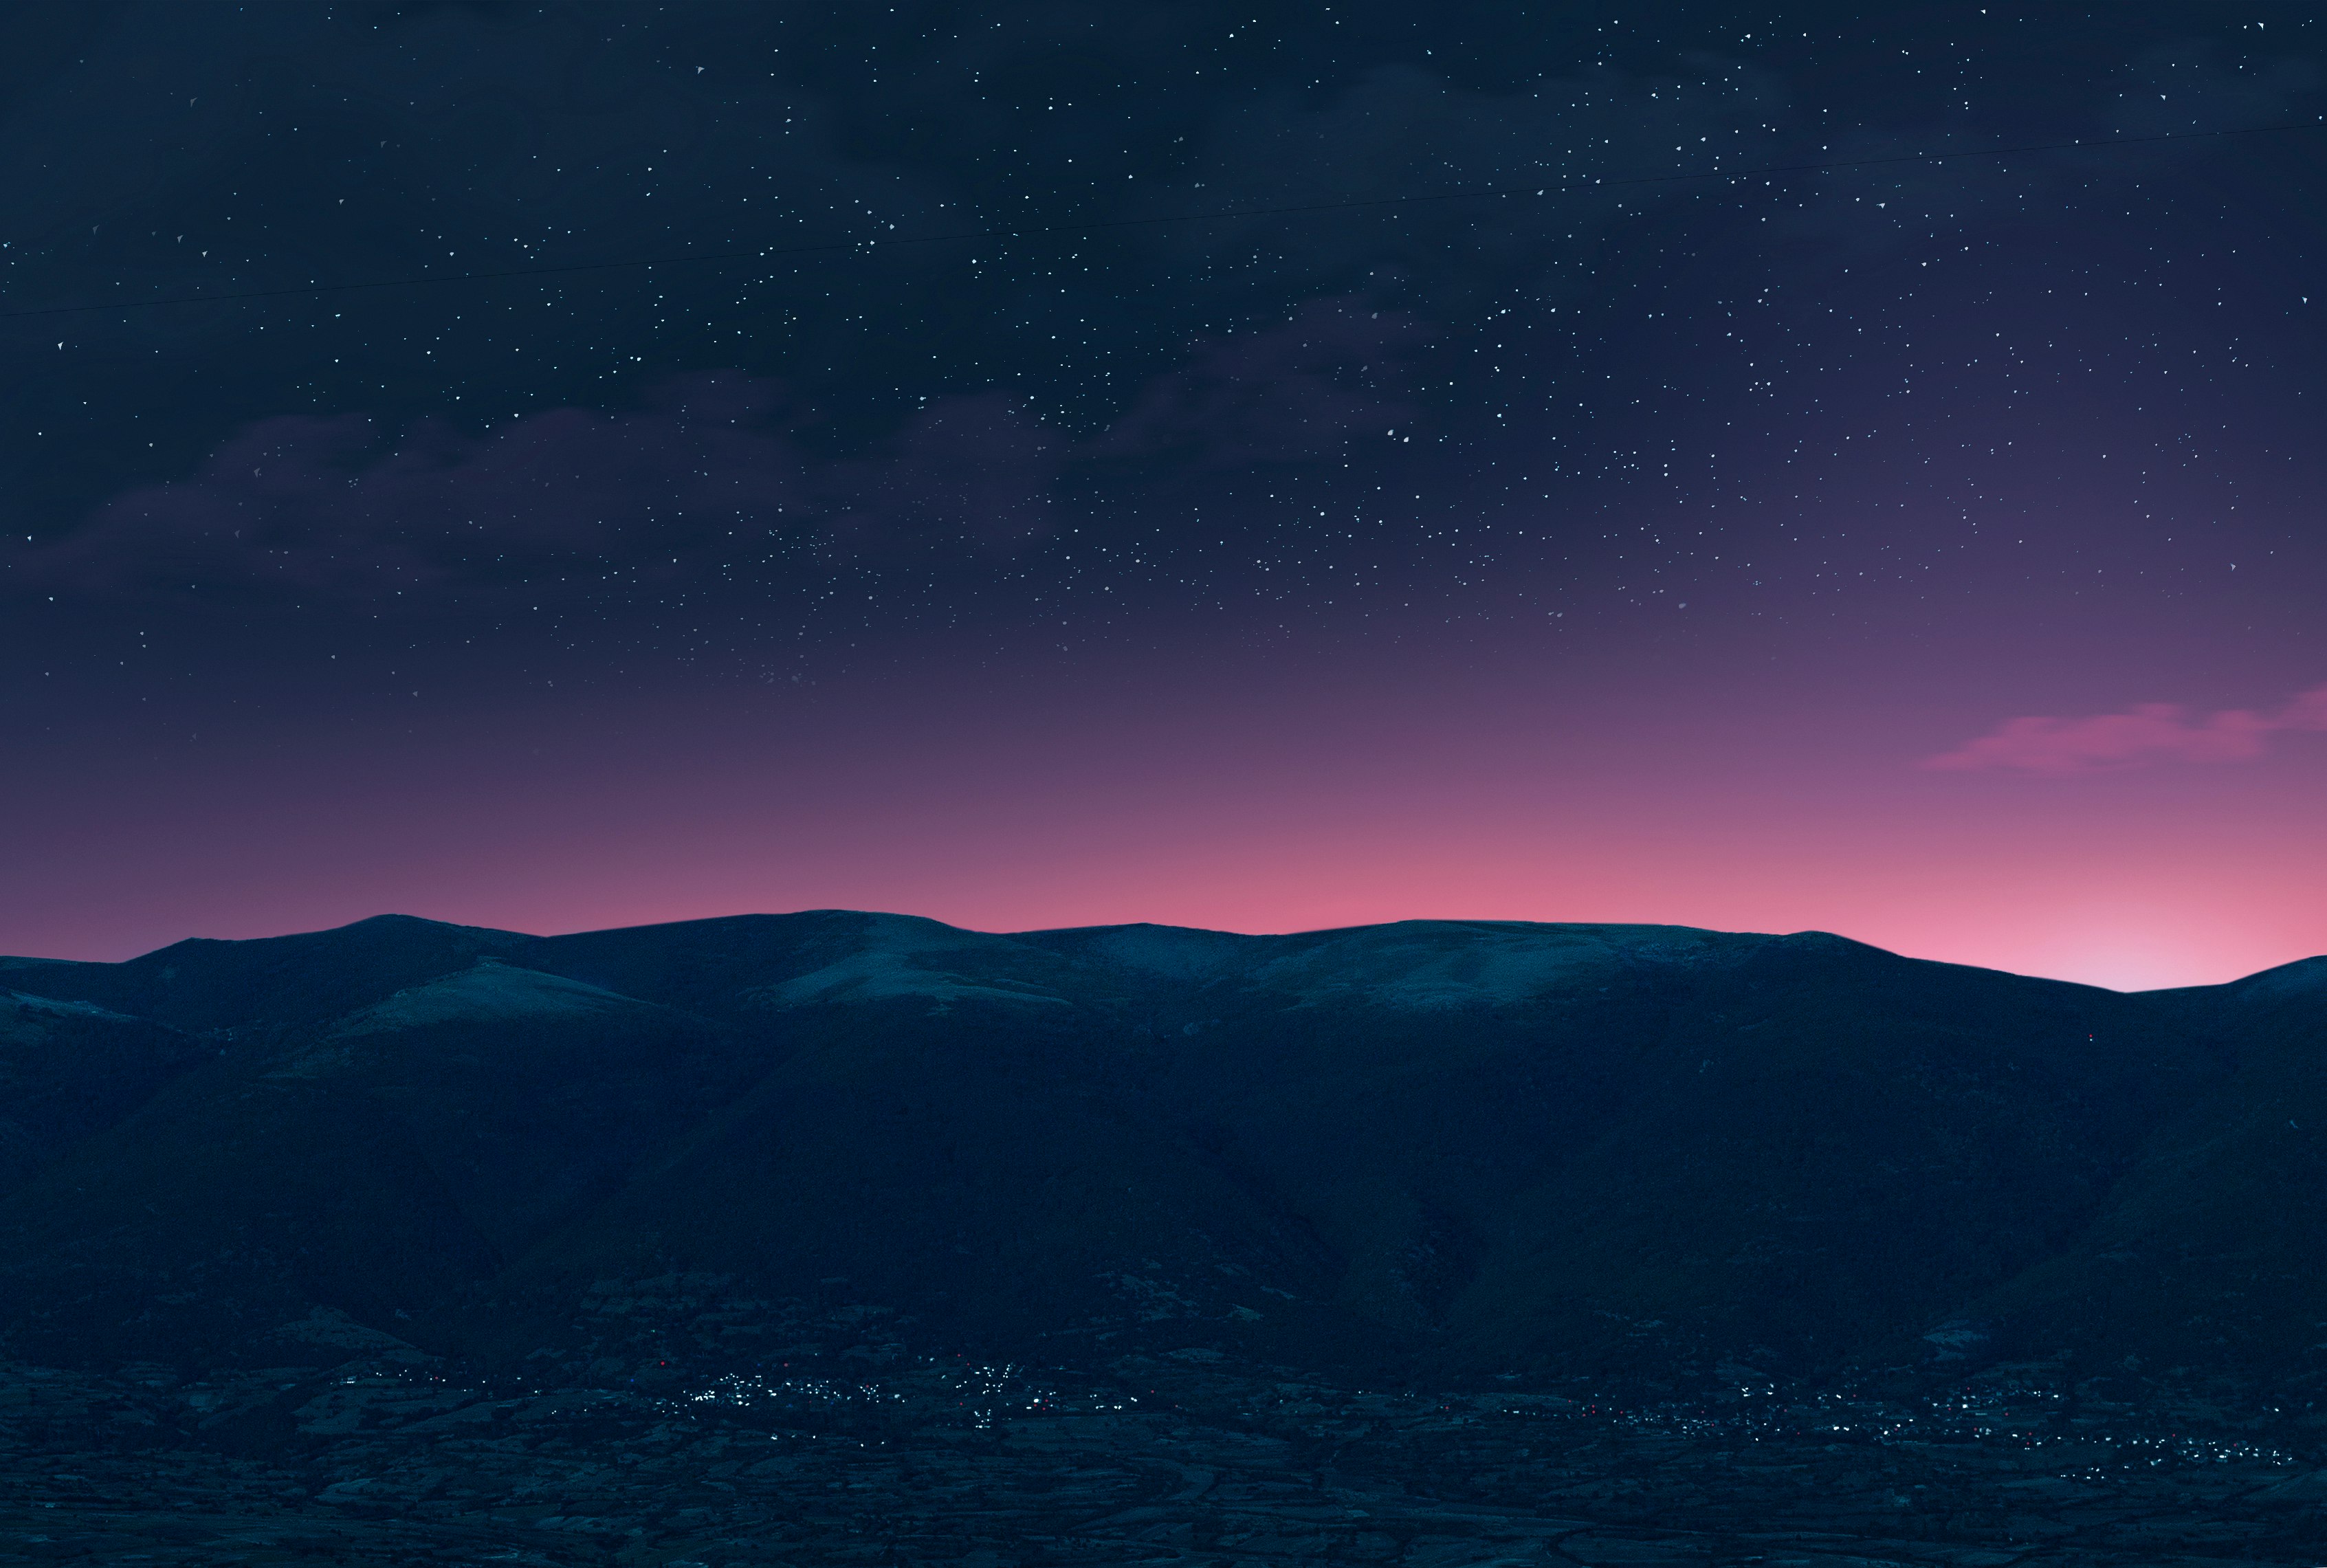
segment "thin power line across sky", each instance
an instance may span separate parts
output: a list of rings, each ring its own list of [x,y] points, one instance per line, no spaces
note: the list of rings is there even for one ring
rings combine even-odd
[[[1364,210],[1385,210],[1462,201],[1548,197],[1555,190],[1627,188],[1698,182],[1715,182],[2075,150],[2096,151],[2172,142],[2266,135],[2327,127],[2327,118],[2255,126],[1950,151],[1927,151],[1872,157],[1631,176],[1553,175],[1518,185],[1469,188],[1386,197],[1342,199],[1061,224],[1012,226],[721,251],[696,251],[613,260],[291,285],[262,289],[187,293],[139,299],[0,311],[0,320],[98,313],[191,304],[318,296],[368,291],[567,275],[682,265],[730,265],[900,247],[988,240],[1005,242],[1154,227]]]

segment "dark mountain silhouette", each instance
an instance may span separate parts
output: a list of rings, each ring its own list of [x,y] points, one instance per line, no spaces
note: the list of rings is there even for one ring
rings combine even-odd
[[[1901,957],[1828,935],[1742,936],[1676,928],[1431,921],[1273,938],[1138,926],[993,936],[901,916],[812,911],[541,938],[396,917],[261,942],[186,941],[121,965],[0,961],[0,1330],[18,1358],[266,1364],[313,1327],[491,1363],[612,1354],[747,1361],[781,1350],[808,1305],[861,1307],[866,1338],[1087,1358],[1164,1350],[1444,1377],[1596,1368],[1895,1366],[2060,1353],[2308,1385],[2327,1308],[2319,1128],[2327,1125],[2327,959],[2211,988],[2133,995]]]

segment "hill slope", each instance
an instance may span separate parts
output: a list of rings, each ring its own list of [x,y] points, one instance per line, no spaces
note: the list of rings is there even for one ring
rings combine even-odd
[[[1096,1357],[1142,1348],[1457,1377],[1534,1368],[1834,1366],[2061,1350],[2301,1377],[2326,1307],[2316,1192],[2327,965],[2299,966],[2225,987],[2138,996],[1905,959],[1832,937],[1729,935],[1674,928],[1431,921],[1273,938],[1139,926],[993,936],[903,917],[819,910],[540,938],[392,917],[270,942],[185,942],[119,966],[0,960],[17,1012],[2,1034],[1,1325],[19,1354],[80,1359],[279,1358],[282,1331],[321,1309],[424,1349],[481,1358],[760,1358],[850,1308],[870,1339]]]

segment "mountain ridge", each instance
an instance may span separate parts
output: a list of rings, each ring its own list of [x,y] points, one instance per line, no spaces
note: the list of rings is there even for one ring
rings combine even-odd
[[[808,1302],[845,1294],[923,1340],[1098,1358],[1138,1346],[1461,1377],[1528,1367],[1885,1365],[2026,1352],[2207,1363],[2248,1378],[2312,1377],[2308,1322],[2327,1313],[2301,1255],[2327,1237],[2269,1212],[2268,1195],[2322,1175],[2302,1134],[2327,1091],[2313,1066],[2327,1015],[2327,963],[2310,959],[2221,986],[2133,994],[1908,958],[1826,933],[1720,933],[1679,927],[1422,920],[1270,936],[1138,925],[982,934],[908,916],[819,910],[542,937],[396,917],[248,943],[191,939],[117,965],[0,959],[14,1018],[0,1045],[12,1162],[0,1162],[0,1330],[19,1351],[64,1360],[248,1358],[316,1310],[462,1357],[671,1355],[751,1359]],[[579,1327],[610,1280],[704,1279],[693,1315]]]

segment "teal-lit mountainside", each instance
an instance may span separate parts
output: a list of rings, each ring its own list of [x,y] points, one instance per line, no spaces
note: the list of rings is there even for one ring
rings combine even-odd
[[[10,1358],[55,1366],[276,1366],[320,1330],[481,1367],[751,1368],[780,1355],[837,1309],[858,1312],[870,1345],[1080,1364],[1175,1354],[1450,1386],[1584,1375],[1708,1376],[1725,1364],[1796,1377],[2064,1358],[2079,1366],[2199,1371],[2262,1399],[2309,1397],[2323,1369],[2327,959],[2212,988],[2129,994],[1905,958],[1826,934],[1739,935],[1670,927],[1425,921],[1267,938],[1139,925],[991,936],[898,915],[817,911],[541,938],[395,917],[272,940],[188,940],[119,965],[0,959],[0,1329]]]

